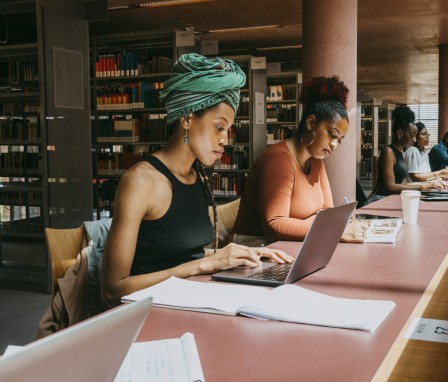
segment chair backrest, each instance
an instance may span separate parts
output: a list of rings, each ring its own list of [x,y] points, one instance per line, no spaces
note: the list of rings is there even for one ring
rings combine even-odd
[[[78,228],[68,229],[60,229],[46,228],[45,233],[51,265],[52,283],[52,295],[55,297],[57,281],[60,278],[64,277],[65,273],[69,267],[75,263],[77,256],[85,245],[84,232],[83,226]]]
[[[240,198],[233,201],[225,204],[217,205],[218,227],[218,232],[219,248],[223,247],[229,243],[229,236],[234,224],[239,208],[240,202]],[[209,209],[209,216],[213,224],[213,212],[211,206]]]

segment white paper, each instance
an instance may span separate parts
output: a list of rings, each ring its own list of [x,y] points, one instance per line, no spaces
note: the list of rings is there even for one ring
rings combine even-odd
[[[194,337],[191,333],[186,333],[180,338],[134,343],[126,356],[114,381],[119,382],[155,381],[160,382],[186,382],[203,381],[205,380],[203,375]]]
[[[404,335],[405,338],[420,340],[437,342],[448,343],[448,320],[443,320],[420,318],[414,318],[414,319]]]
[[[233,314],[241,314],[256,318],[276,320],[298,323],[373,331],[379,326],[395,306],[395,302],[382,300],[362,300],[334,297],[308,290],[292,284],[284,285],[271,290],[255,286],[223,284],[216,283],[191,281],[173,277],[161,283],[126,297],[127,301],[152,296],[154,305],[174,308],[179,307],[190,310],[198,310],[218,313],[233,312]]]
[[[225,284],[197,282],[172,277],[169,279],[156,285],[123,297],[122,302],[128,302],[137,301],[150,296],[153,296],[153,305],[167,307],[193,310],[206,311],[212,313],[228,314],[235,315],[239,307],[256,298],[268,292],[268,289],[252,286],[230,285]]]
[[[20,352],[26,348],[24,346],[8,345],[3,355],[3,357],[7,357],[13,354]]]
[[[365,300],[341,298],[318,293],[295,285],[287,284],[274,289],[260,300],[240,309],[246,315],[256,318],[258,317],[283,321],[315,325],[374,331],[383,321],[395,306],[395,302],[383,300]]]

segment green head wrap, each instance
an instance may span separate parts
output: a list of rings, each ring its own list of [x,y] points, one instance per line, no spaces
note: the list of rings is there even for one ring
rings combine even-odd
[[[239,104],[240,94],[240,88],[244,86],[246,77],[240,67],[231,60],[218,58],[210,59],[198,54],[192,53],[182,55],[173,66],[173,71],[170,77],[164,84],[164,88],[160,93],[160,100],[165,99],[165,105],[167,112],[167,119],[168,125],[181,117],[217,104],[223,101],[227,102],[236,112]]]

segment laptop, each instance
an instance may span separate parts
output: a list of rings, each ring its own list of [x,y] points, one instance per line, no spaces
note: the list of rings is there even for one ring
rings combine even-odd
[[[327,209],[318,212],[313,223],[308,232],[292,264],[279,264],[268,262],[263,262],[261,266],[254,268],[243,266],[224,271],[219,272],[211,276],[212,280],[270,286],[277,286],[292,283],[325,267],[329,262],[343,233],[348,222],[356,207],[357,202],[350,203]]]
[[[448,191],[440,190],[423,190],[425,191],[421,191],[421,195],[420,200],[425,201],[448,201]]]
[[[19,351],[0,359],[0,381],[62,381],[66,382],[93,381],[113,381],[128,351],[138,334],[149,312],[152,298],[147,298],[138,302],[121,306],[29,344]]]

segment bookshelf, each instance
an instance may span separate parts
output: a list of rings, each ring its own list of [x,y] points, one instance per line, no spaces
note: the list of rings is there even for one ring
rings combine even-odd
[[[8,45],[0,47],[0,196],[0,286],[20,285],[22,289],[47,290],[48,264],[44,243],[44,228],[46,224],[46,195],[45,144],[45,131],[41,128],[40,111],[41,85],[39,79],[38,44]]]
[[[265,104],[266,70],[252,69],[252,56],[232,56],[227,58],[231,59],[237,63],[246,74],[246,83],[241,92],[240,104],[233,125],[229,131],[229,145],[225,147],[225,155],[215,164],[212,179],[212,186],[215,198],[218,204],[223,204],[240,197],[244,189],[244,185],[252,163],[266,147],[266,118],[264,114]],[[256,100],[263,105],[256,105]]]
[[[384,105],[371,102],[364,102],[359,104],[358,110],[360,115],[358,119],[360,141],[359,152],[360,154],[358,162],[359,164],[358,177],[361,182],[368,183],[374,181],[374,158],[379,156],[381,150],[391,142],[391,113],[393,108],[388,105]],[[372,187],[376,186],[372,183]]]
[[[300,87],[298,73],[281,73],[277,74],[271,74],[267,76],[266,102],[267,106],[267,132],[266,143],[269,145],[277,143],[284,139],[291,137],[298,127],[300,110],[298,98]]]
[[[91,36],[91,78],[92,108],[91,117],[94,217],[98,219],[113,216],[113,201],[120,176],[129,168],[138,161],[142,155],[156,151],[165,145],[168,139],[165,106],[159,102],[159,94],[164,82],[168,79],[176,56],[173,31],[160,31],[110,35]]]

